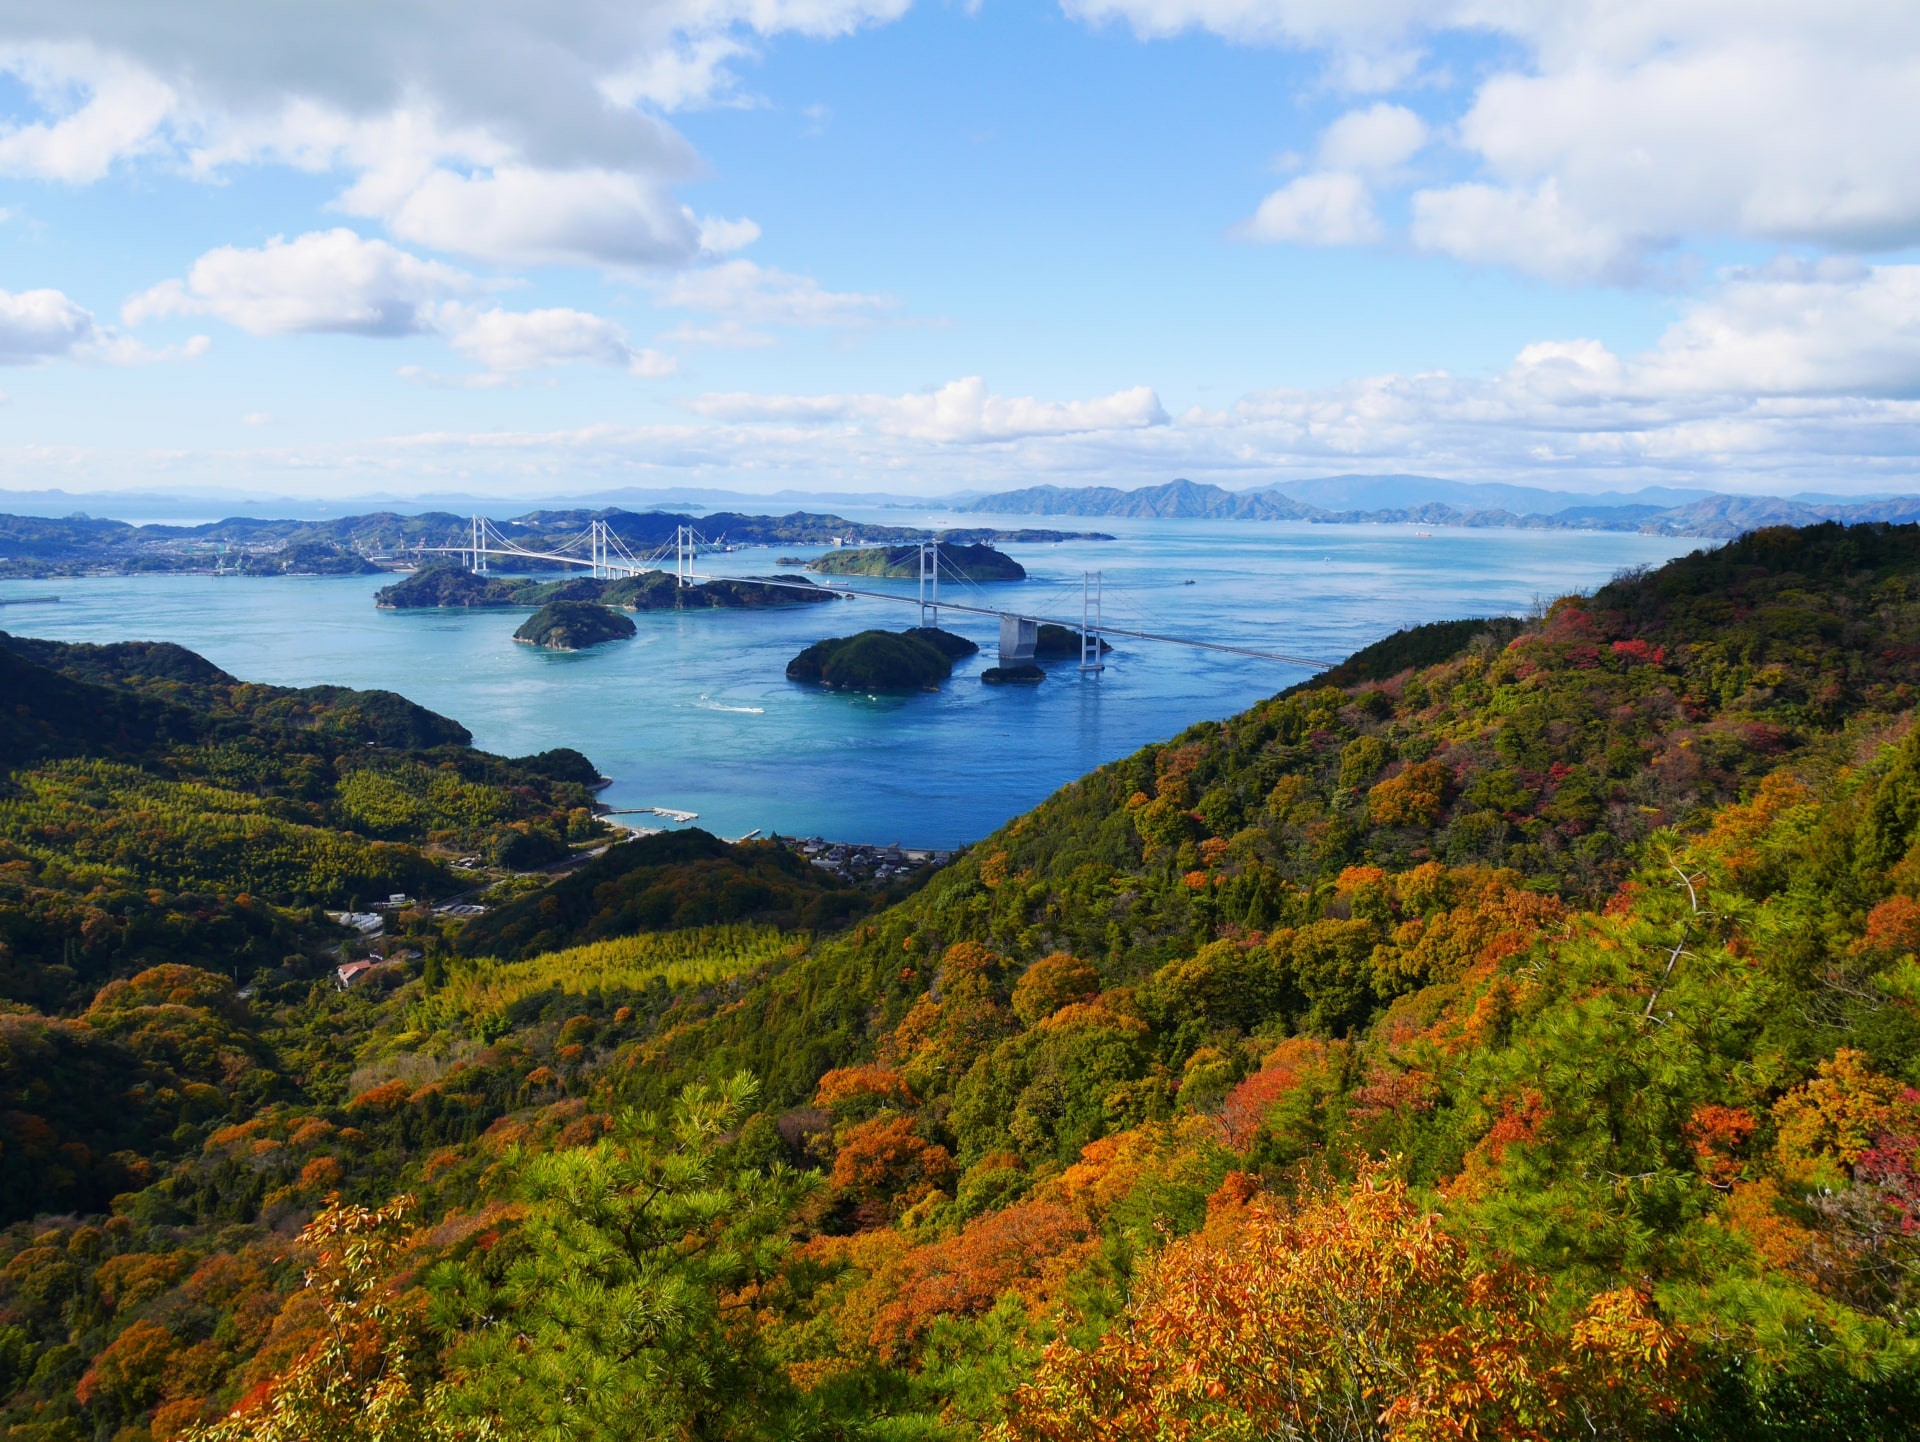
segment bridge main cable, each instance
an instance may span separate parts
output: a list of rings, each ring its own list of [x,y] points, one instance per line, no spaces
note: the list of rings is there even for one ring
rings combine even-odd
[[[1332,668],[1337,662],[1146,631],[1103,625],[1097,628],[1097,634],[1168,643],[1322,670]],[[824,589],[835,595],[846,595],[918,605],[918,596],[842,587],[824,588],[810,582],[792,582],[770,577],[755,579],[755,583],[818,592]],[[1014,616],[1044,624],[1053,624],[1077,632],[1083,627],[1080,620],[1034,615],[1022,612],[941,601],[941,609],[994,617]],[[698,574],[694,578],[702,581],[740,578]]]
[[[1318,670],[1331,669],[1337,662],[1104,624],[1092,629],[1095,634],[1166,643]],[[810,592],[859,597],[921,606],[919,596],[844,587],[821,587],[815,583],[768,577],[753,579],[758,584]],[[938,602],[942,609],[997,618],[1012,616],[1061,627],[1077,633],[1083,631],[1083,621],[946,601]],[[484,553],[591,567],[595,563],[579,557],[526,550],[502,537],[499,546],[483,545]],[[625,570],[630,575],[663,568],[635,562],[625,565],[601,561],[606,570]],[[415,553],[471,554],[471,547],[421,547],[414,548]],[[685,572],[689,580],[705,581],[742,579],[689,571]]]

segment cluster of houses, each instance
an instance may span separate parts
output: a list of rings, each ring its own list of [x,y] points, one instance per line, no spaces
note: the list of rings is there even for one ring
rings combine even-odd
[[[840,879],[852,882],[867,881],[885,882],[906,875],[923,866],[940,865],[951,859],[953,852],[924,849],[832,842],[816,837],[788,842],[815,866],[830,872]]]

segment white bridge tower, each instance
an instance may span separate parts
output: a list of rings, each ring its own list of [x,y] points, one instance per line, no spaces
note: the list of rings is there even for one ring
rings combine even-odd
[[[938,629],[938,588],[939,542],[938,538],[919,544],[919,579],[920,627]]]
[[[1104,671],[1103,650],[1104,643],[1101,637],[1103,585],[1101,572],[1083,573],[1083,613],[1080,631],[1081,653],[1079,669],[1082,673]]]

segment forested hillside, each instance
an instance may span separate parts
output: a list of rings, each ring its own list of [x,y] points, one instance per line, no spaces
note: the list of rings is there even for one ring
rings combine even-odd
[[[1310,684],[1099,769],[872,915],[754,848],[623,849],[476,922],[417,917],[418,957],[381,990],[272,974],[211,950],[121,949],[83,972],[41,940],[40,907],[138,891],[145,848],[107,846],[117,827],[196,813],[178,786],[349,842],[379,816],[420,829],[426,812],[356,803],[361,753],[326,739],[370,702],[261,699],[186,667],[66,657],[47,706],[100,686],[118,708],[59,752],[60,723],[21,715],[0,877],[19,1010],[0,1018],[8,1176],[50,1177],[100,1152],[121,1169],[109,1195],[23,1194],[0,1241],[0,1382],[20,1438],[1186,1438],[1907,1437],[1920,1397],[1920,526],[1764,531],[1510,622],[1452,622],[1390,637]],[[144,1151],[106,1097],[162,1097],[174,1130]],[[434,740],[463,788],[532,772]],[[284,918],[304,895],[291,879],[268,910]],[[527,781],[526,807],[569,799]]]

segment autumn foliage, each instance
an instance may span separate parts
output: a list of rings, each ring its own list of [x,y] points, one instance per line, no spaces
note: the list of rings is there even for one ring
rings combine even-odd
[[[1012,1442],[1134,1442],[1148,1438],[1265,1437],[1328,1439],[1527,1439],[1603,1435],[1631,1437],[1679,1407],[1691,1380],[1687,1341],[1631,1289],[1601,1294],[1568,1326],[1548,1311],[1544,1279],[1510,1267],[1482,1268],[1398,1182],[1371,1172],[1348,1190],[1290,1208],[1226,1188],[1206,1229],[1167,1248],[1138,1274],[1123,1324],[1090,1350],[1055,1342],[1035,1378],[1012,1398],[1002,1436]]]

